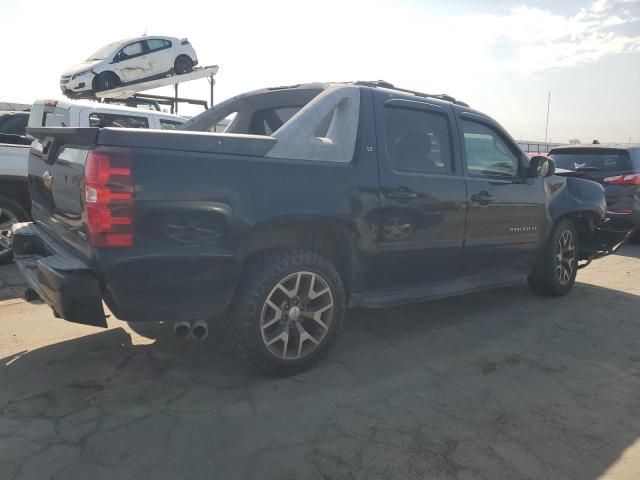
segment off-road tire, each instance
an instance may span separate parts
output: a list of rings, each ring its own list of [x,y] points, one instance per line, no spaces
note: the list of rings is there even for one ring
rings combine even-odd
[[[5,211],[19,222],[28,221],[29,219],[29,215],[25,209],[13,200],[6,198],[0,197],[0,211]],[[6,249],[0,246],[0,265],[8,263],[13,259],[13,253],[10,249]]]
[[[538,294],[548,296],[564,296],[572,289],[576,278],[579,247],[579,240],[574,223],[568,219],[561,219],[554,227],[545,246],[542,251],[536,265],[528,278],[528,284],[533,291]],[[560,242],[563,235],[570,235],[573,242],[574,256],[571,273],[564,283],[561,278],[562,273],[558,274],[558,269],[563,267],[558,265],[562,260],[558,259]]]
[[[95,78],[94,85],[94,89],[96,92],[108,90],[116,88],[120,85],[120,80],[116,74],[112,72],[102,72]]]
[[[194,61],[187,55],[179,55],[174,62],[174,72],[179,75],[187,73],[193,71]]]
[[[248,261],[242,275],[230,310],[225,322],[225,327],[229,340],[240,359],[251,368],[273,376],[287,376],[307,370],[316,364],[327,352],[340,333],[345,315],[346,299],[343,283],[336,269],[329,261],[312,251],[300,249],[277,249],[262,253]],[[319,276],[329,288],[333,303],[331,322],[324,336],[312,352],[302,358],[292,359],[279,358],[271,352],[263,339],[261,327],[261,318],[265,303],[276,287],[285,278],[298,272],[311,272]]]

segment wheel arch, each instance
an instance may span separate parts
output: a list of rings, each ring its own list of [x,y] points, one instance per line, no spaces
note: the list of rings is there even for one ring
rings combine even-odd
[[[26,179],[17,180],[9,178],[4,178],[0,176],[0,198],[5,198],[16,203],[29,213],[31,209],[31,203],[28,186]]]
[[[237,257],[244,264],[251,258],[266,251],[281,248],[301,248],[313,251],[322,256],[332,263],[340,275],[347,291],[351,290],[357,282],[356,276],[357,268],[357,252],[355,242],[355,230],[349,223],[318,217],[303,217],[294,217],[280,218],[258,224],[245,234],[237,249]]]
[[[92,88],[95,92],[97,87],[97,82],[100,75],[107,74],[111,74],[116,76],[118,84],[122,84],[123,82],[121,77],[116,71],[107,69],[99,72],[94,72],[95,74],[92,80]]]
[[[569,219],[574,225],[578,236],[579,254],[579,260],[586,260],[590,258],[595,246],[594,243],[595,223],[600,217],[597,213],[592,210],[578,210],[576,211],[569,211],[564,213],[556,218],[553,223],[554,227],[559,224],[562,220]]]

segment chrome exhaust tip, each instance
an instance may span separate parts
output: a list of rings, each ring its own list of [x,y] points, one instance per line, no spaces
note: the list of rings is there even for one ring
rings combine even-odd
[[[207,338],[208,334],[208,325],[206,321],[202,320],[197,320],[192,324],[191,329],[192,336],[196,339],[203,340]]]
[[[182,321],[174,323],[174,334],[177,338],[188,339],[192,334],[192,330],[190,322],[186,321]]]

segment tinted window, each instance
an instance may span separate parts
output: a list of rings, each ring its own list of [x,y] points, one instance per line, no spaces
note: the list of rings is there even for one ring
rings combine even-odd
[[[583,151],[555,152],[550,155],[555,161],[557,167],[569,170],[616,171],[625,171],[633,169],[628,152],[621,150],[604,150],[597,151],[584,149]]]
[[[46,112],[45,110],[43,121],[43,126],[48,127],[64,127],[69,126],[69,119],[68,121],[69,111],[62,109],[56,109],[52,112]]]
[[[143,53],[143,47],[142,42],[136,42],[125,46],[122,50],[122,55],[125,57],[129,57],[137,55]]]
[[[100,113],[90,113],[89,120],[90,127],[108,127],[131,128],[149,128],[148,120],[146,117],[123,115],[118,114]]]
[[[255,111],[253,115],[248,133],[256,135],[270,135],[277,130],[301,109],[300,105],[291,107],[274,108]]]
[[[8,114],[0,116],[0,133],[24,136],[29,116],[26,114]]]
[[[172,120],[160,119],[160,123],[161,129],[174,129],[178,126],[182,124],[183,122]]]
[[[509,147],[499,134],[491,128],[483,124],[470,121],[462,121],[466,154],[467,170],[470,175],[513,178],[519,176],[519,158]]]
[[[449,126],[445,115],[429,111],[389,107],[385,111],[385,132],[387,156],[392,165],[399,170],[446,174],[452,172],[452,159]]]
[[[162,49],[166,48],[171,45],[170,44],[170,43],[162,39],[149,39],[151,40],[147,40],[147,44],[150,51],[153,51]],[[166,44],[169,43],[169,45]]]

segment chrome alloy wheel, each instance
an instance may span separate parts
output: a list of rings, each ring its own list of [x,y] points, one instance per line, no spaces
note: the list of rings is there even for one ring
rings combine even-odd
[[[555,256],[556,262],[555,271],[559,282],[563,285],[567,285],[571,279],[576,266],[576,252],[574,238],[572,231],[568,230],[564,230],[558,240],[556,247]]]
[[[329,329],[333,318],[334,302],[331,290],[327,282],[318,274],[305,271],[290,274],[279,282],[270,292],[263,306],[260,319],[260,326],[263,343],[273,355],[283,360],[295,360],[306,356],[315,351],[325,337]]]
[[[10,241],[9,236],[13,225],[19,222],[19,219],[9,210],[0,208],[0,253],[5,250],[9,250]]]

